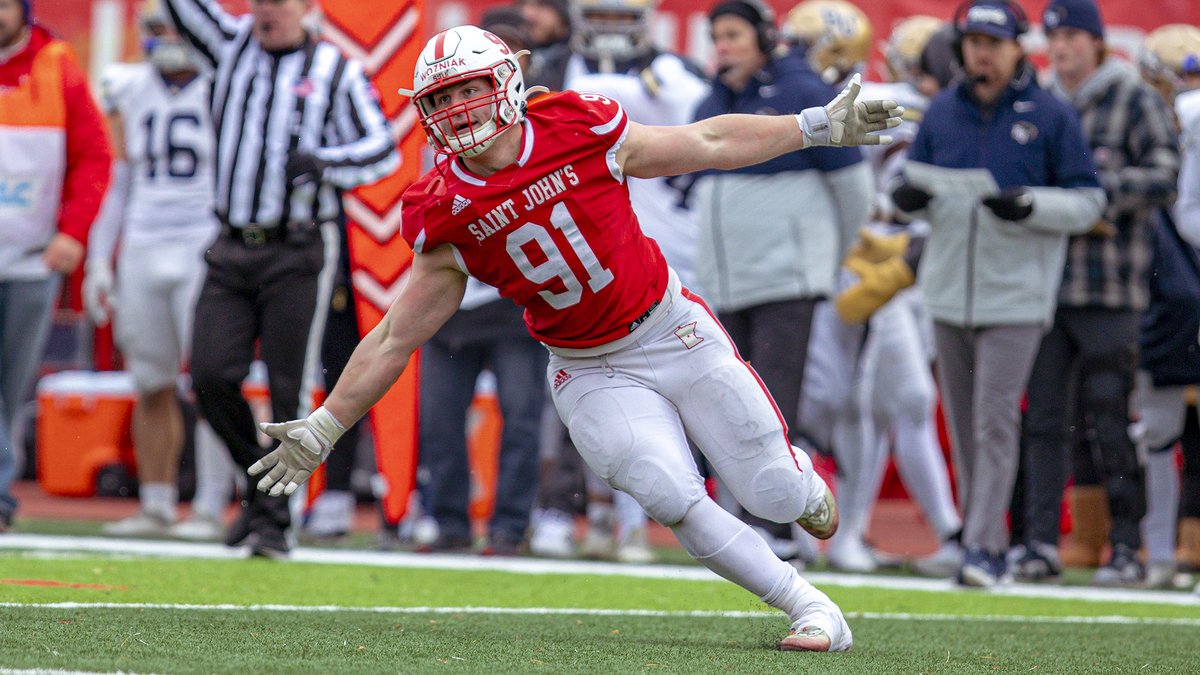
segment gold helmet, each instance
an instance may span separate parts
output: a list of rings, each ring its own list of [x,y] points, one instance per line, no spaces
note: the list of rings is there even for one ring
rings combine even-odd
[[[1139,63],[1143,77],[1169,99],[1185,88],[1184,77],[1189,74],[1200,74],[1200,28],[1186,24],[1167,24],[1153,31],[1145,38],[1139,58]]]
[[[805,0],[791,10],[785,18],[783,30],[784,38],[790,42],[806,47],[808,59],[813,68],[827,83],[834,84],[843,80],[852,72],[861,68],[868,58],[871,46],[872,27],[865,13],[855,5],[845,0]]]
[[[888,39],[884,50],[889,77],[892,81],[903,82],[913,81],[922,53],[931,36],[944,26],[947,22],[928,15],[914,15],[896,23]]]

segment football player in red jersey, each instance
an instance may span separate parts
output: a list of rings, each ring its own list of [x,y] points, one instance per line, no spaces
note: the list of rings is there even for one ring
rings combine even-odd
[[[839,607],[774,555],[758,535],[708,497],[685,438],[690,436],[748,510],[778,522],[795,521],[819,539],[831,536],[838,526],[835,501],[803,450],[792,447],[773,401],[701,299],[683,288],[652,240],[642,234],[630,204],[625,178],[673,175],[713,168],[735,168],[815,145],[879,144],[891,139],[869,133],[898,125],[901,109],[892,101],[857,102],[857,78],[828,105],[785,116],[727,115],[684,126],[652,127],[629,122],[618,102],[599,95],[561,92],[529,100],[515,55],[495,36],[470,25],[434,35],[418,58],[412,97],[431,143],[445,158],[404,194],[403,235],[416,253],[407,284],[380,324],[360,344],[325,404],[305,419],[262,427],[281,444],[249,471],[263,476],[257,487],[274,495],[292,493],[326,457],[344,428],[362,417],[402,373],[411,354],[457,310],[469,274],[493,286],[524,308],[528,329],[551,350],[548,377],[557,409],[585,461],[607,483],[632,495],[655,520],[672,529],[685,549],[701,563],[788,614],[793,628],[779,646],[789,650],[846,651],[853,642]]]

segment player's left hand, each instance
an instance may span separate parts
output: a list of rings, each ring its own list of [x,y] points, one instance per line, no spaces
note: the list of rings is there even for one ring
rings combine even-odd
[[[313,181],[319,180],[327,165],[325,161],[308,152],[294,151],[288,155],[285,167],[285,175],[289,185],[298,186]]]
[[[279,446],[251,466],[247,472],[253,476],[266,472],[256,488],[275,497],[281,494],[291,495],[326,459],[345,429],[322,405],[305,419],[273,424],[261,423],[258,427],[270,437],[280,441]]]
[[[861,85],[861,75],[856,73],[844,89],[827,106],[808,108],[800,113],[799,118],[804,137],[802,147],[826,146],[888,145],[892,143],[892,137],[885,135],[872,135],[872,133],[899,126],[904,109],[893,100],[856,101]]]

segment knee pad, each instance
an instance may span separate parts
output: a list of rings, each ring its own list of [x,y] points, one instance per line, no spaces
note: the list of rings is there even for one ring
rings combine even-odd
[[[591,469],[609,485],[627,493],[637,501],[651,518],[667,527],[677,524],[692,506],[706,495],[703,483],[689,457],[686,462],[677,453],[676,440],[651,433],[635,435],[628,421],[627,412],[613,394],[605,390],[598,390],[586,395],[588,405],[578,407],[571,418],[570,435],[581,456]]]
[[[695,419],[703,426],[708,437],[723,445],[723,452],[735,460],[750,460],[764,455],[771,446],[783,442],[783,425],[773,404],[745,365],[720,365],[700,376],[690,388],[692,401],[698,402],[699,412]]]
[[[803,515],[809,490],[807,476],[799,470],[792,458],[780,458],[758,470],[750,480],[750,494],[738,496],[745,509],[760,517],[773,522],[784,523],[794,521]]]

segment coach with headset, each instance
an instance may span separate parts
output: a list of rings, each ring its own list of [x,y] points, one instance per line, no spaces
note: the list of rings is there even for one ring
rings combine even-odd
[[[917,277],[935,326],[938,373],[955,454],[959,500],[964,519],[962,542],[967,551],[958,582],[971,586],[992,586],[1005,576],[1005,555],[1009,540],[1004,520],[1014,484],[1019,455],[1020,403],[1042,335],[1053,319],[1068,235],[1087,232],[1101,215],[1106,200],[1074,111],[1040,86],[1017,38],[1029,28],[1020,6],[1007,0],[979,0],[960,6],[954,16],[956,52],[965,76],[934,99],[908,154],[907,179],[924,164],[951,170],[987,170],[999,188],[997,193],[974,197],[963,191],[903,183],[892,193],[898,208],[930,221],[931,232]]]
[[[800,393],[814,311],[818,303],[832,294],[842,254],[867,219],[873,178],[858,148],[791,153],[757,165],[733,171],[710,171],[698,177],[692,194],[700,225],[695,274],[743,358],[750,360],[774,398],[790,430],[796,432]],[[770,114],[796,113],[836,94],[809,66],[803,54],[780,48],[772,11],[758,0],[727,0],[714,5],[709,15],[718,68],[710,95],[698,105],[697,120],[725,113]],[[752,522],[769,530],[772,524]],[[784,537],[787,527],[773,534]],[[778,548],[782,557],[792,557]]]

